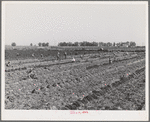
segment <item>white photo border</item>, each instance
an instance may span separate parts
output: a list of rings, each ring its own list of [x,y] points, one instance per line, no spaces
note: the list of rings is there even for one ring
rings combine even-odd
[[[122,121],[147,121],[149,118],[149,91],[148,93],[149,85],[149,63],[148,59],[149,55],[148,38],[148,1],[138,1],[130,2],[132,1],[121,2],[111,1],[113,2],[107,1],[109,2],[99,1],[51,1],[6,1],[2,1],[2,32],[1,51],[2,55],[1,60],[2,58],[1,75],[2,75],[1,80],[1,91],[2,89],[1,96],[1,114],[2,120],[50,120],[72,120],[79,121],[77,120],[86,121],[101,121],[99,120],[106,121],[113,121],[117,120]],[[47,3],[54,4],[102,4],[143,4],[145,5],[146,13],[146,36],[146,85],[146,110],[142,111],[100,111],[92,110],[88,111],[88,114],[70,114],[70,110],[5,110],[4,105],[5,93],[5,6],[7,3],[18,4],[44,4],[49,4]],[[78,112],[81,110],[77,110]]]

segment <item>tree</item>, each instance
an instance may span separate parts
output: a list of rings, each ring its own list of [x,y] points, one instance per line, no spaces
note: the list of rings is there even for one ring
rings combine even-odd
[[[49,43],[47,41],[46,46],[49,46]]]
[[[126,43],[129,47],[130,44],[128,40]]]
[[[42,43],[38,43],[38,44],[41,48],[42,44]]]
[[[103,42],[99,42],[99,44],[100,47],[105,45],[104,44]]]
[[[130,42],[130,47],[136,46],[136,43],[134,42]]]
[[[92,46],[98,46],[98,43],[96,42],[92,42]]]
[[[120,46],[123,46],[123,43],[121,41]]]
[[[107,45],[108,46],[112,46],[112,43],[108,42]]]
[[[30,45],[31,46],[33,46],[32,42]]]
[[[86,43],[88,42],[85,41],[83,42],[82,43],[81,41],[80,46],[87,46]]]
[[[121,43],[119,43],[115,44],[119,47],[121,46]]]
[[[45,46],[47,45],[44,43],[42,43],[43,48]]]
[[[74,46],[78,46],[78,44],[80,43],[76,42],[75,41]]]
[[[73,43],[69,42],[68,41],[67,46],[72,46],[72,44]]]
[[[67,43],[65,42],[61,42],[57,45],[60,46],[67,46]]]
[[[103,46],[107,46],[107,43],[103,43]]]
[[[14,42],[10,45],[12,46],[16,46],[16,43]]]

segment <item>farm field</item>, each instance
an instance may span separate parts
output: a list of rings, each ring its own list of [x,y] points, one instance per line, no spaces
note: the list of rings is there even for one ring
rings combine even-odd
[[[141,51],[134,52],[130,51],[128,53],[115,51],[97,51],[93,50],[89,51],[79,51],[72,51],[72,54],[68,49],[68,54],[67,59],[64,59],[63,54],[65,50],[60,51],[62,57],[60,61],[55,60],[55,56],[58,51],[54,50],[48,50],[44,53],[42,49],[35,50],[31,51],[27,51],[19,50],[20,57],[17,57],[16,54],[18,50],[5,50],[5,62],[11,61],[11,65],[9,67],[5,66],[5,109],[13,109],[30,110],[34,109],[47,110],[145,110],[145,52]],[[86,52],[83,59],[80,58],[80,54],[84,54],[82,53]],[[30,56],[33,52],[34,51],[35,55],[34,59]],[[75,63],[71,61],[72,57],[76,58]],[[41,53],[45,55],[43,58],[40,57]],[[112,63],[109,63],[109,57],[112,61]]]

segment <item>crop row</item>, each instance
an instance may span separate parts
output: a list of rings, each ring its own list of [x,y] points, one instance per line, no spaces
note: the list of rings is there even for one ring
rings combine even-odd
[[[48,58],[43,58],[42,60],[36,59],[29,60],[29,59],[24,60],[20,60],[10,61],[13,63],[11,64],[15,66],[16,64],[18,67],[18,63],[20,65],[27,64],[25,63],[29,64],[32,63],[30,64],[35,63],[39,63],[37,62],[44,63],[46,61],[51,61],[46,59]],[[115,55],[112,53],[104,54],[106,53],[101,53],[99,54],[94,54],[90,55],[92,54],[88,55],[86,55],[85,54],[84,59],[88,59],[86,58],[90,59],[93,58],[94,55],[94,58],[100,57],[101,59],[106,58],[110,56],[111,56]],[[121,56],[125,56],[120,53],[118,54],[114,54],[118,56],[116,57]],[[79,57],[80,56],[76,56],[74,57],[78,59]]]
[[[23,70],[21,72],[17,71],[9,73],[9,72],[6,73],[7,77],[6,78],[6,95],[7,107],[5,108],[12,108],[9,106],[13,104],[14,103],[10,101],[12,101],[16,102],[18,100],[24,100],[26,105],[27,106],[22,106],[21,102],[19,107],[18,104],[17,102],[15,107],[13,108],[25,108],[23,109],[29,108],[27,104],[28,102],[30,107],[32,106],[33,109],[40,109],[44,107],[45,105],[48,106],[58,106],[58,108],[63,105],[60,104],[66,104],[76,100],[80,98],[84,95],[85,97],[91,91],[98,89],[103,86],[108,85],[115,81],[116,78],[120,78],[120,75],[124,73],[129,73],[129,70],[134,70],[138,67],[141,66],[140,67],[144,65],[143,61],[141,61],[134,63],[130,65],[126,65],[127,61],[120,62],[120,66],[116,67],[119,63],[117,62],[112,65],[111,63],[111,67],[109,70],[109,65],[102,66],[88,70],[86,70],[86,66],[91,65],[90,63],[86,62],[74,64],[68,64],[57,66],[48,67]],[[131,59],[127,62],[133,61],[133,59]],[[12,97],[15,100],[11,100]],[[92,63],[94,64],[95,63],[96,61]],[[10,100],[8,103],[9,98]],[[20,98],[17,97],[19,96]]]
[[[36,63],[35,65],[35,63],[28,65],[23,65],[21,68],[20,66],[14,67],[10,67],[6,69],[5,68],[5,72],[9,72],[19,70],[24,70],[28,68],[29,67],[39,68],[40,67],[48,67],[56,65],[61,65],[70,63],[74,63],[71,61],[63,61],[61,62],[51,63],[50,61],[49,63],[47,62],[43,63],[39,62],[41,63]],[[121,57],[117,57],[116,61],[128,60],[134,58],[138,57],[136,56],[138,55],[131,55],[133,56],[125,57],[127,56]],[[108,58],[106,57],[98,60],[99,61],[100,60],[104,60]],[[80,60],[76,61],[76,63],[81,61],[78,61]],[[107,64],[109,63],[104,63]],[[92,62],[93,64],[93,61]]]
[[[74,102],[70,104],[65,105],[65,107],[62,107],[61,110],[69,110],[67,109],[72,110],[77,110],[82,104],[85,105],[89,102],[93,100],[94,99],[100,99],[98,98],[104,95],[104,94],[111,90],[112,90],[121,84],[125,83],[126,82],[127,82],[135,77],[137,77],[137,74],[139,77],[140,73],[142,73],[144,71],[145,67],[143,67],[137,70],[132,74],[131,74],[127,77],[121,77],[120,82],[119,80],[115,82],[112,82],[112,84],[110,84],[99,89],[101,90],[98,91],[94,90],[89,94],[82,99],[79,99]],[[137,108],[139,109],[141,108],[142,109],[140,105],[140,108]],[[140,103],[143,104],[145,103]]]
[[[9,78],[12,84],[12,80],[13,81],[17,82],[18,80],[22,82],[22,80],[26,80],[30,78],[33,79],[39,79],[39,81],[43,79],[46,79],[52,83],[56,83],[63,80],[62,79],[66,80],[69,79],[76,80],[75,77],[78,77],[78,79],[85,80],[94,79],[109,80],[113,78],[112,75],[113,75],[117,74],[117,78],[121,72],[126,69],[126,72],[128,73],[138,67],[142,65],[144,65],[142,61],[137,62],[136,60],[136,63],[132,62],[134,63],[130,66],[131,65],[126,66],[128,67],[127,70],[126,67],[124,65],[125,62],[120,64],[120,66],[118,66],[118,63],[116,63],[112,66],[114,67],[108,68],[111,66],[101,66],[95,69],[86,70],[84,65],[79,65],[72,68],[66,66],[67,69],[66,70],[63,64],[61,70],[60,68],[55,66],[54,69],[55,70],[51,69],[46,68],[46,69],[41,68],[35,69],[29,69],[25,71],[25,70],[21,72],[6,73],[6,83],[8,80],[9,82],[8,77]],[[40,74],[43,72],[45,74]],[[21,78],[16,78],[19,76]],[[36,77],[41,76],[38,78]],[[129,63],[131,61],[130,59]],[[118,73],[119,70],[120,73]],[[55,71],[56,69],[56,73]],[[119,67],[116,67],[117,66]],[[11,77],[12,76],[14,77]]]
[[[53,100],[60,98],[59,102],[56,104],[59,104],[60,100],[64,101],[61,103],[66,103],[70,101],[72,101],[80,97],[82,94],[86,95],[87,93],[93,89],[97,89],[100,87],[105,86],[101,84],[109,84],[109,80],[108,79],[115,77],[117,77],[116,76],[120,70],[114,74],[114,72],[112,69],[111,73],[107,72],[109,75],[109,78],[106,73],[104,73],[105,75],[100,74],[90,74],[90,72],[86,71],[87,72],[80,70],[76,70],[76,75],[75,72],[71,72],[71,74],[66,74],[60,75],[62,74],[57,74],[57,76],[50,77],[46,75],[47,73],[44,76],[44,73],[40,79],[39,74],[36,74],[37,76],[31,76],[33,79],[27,79],[30,81],[26,82],[26,80],[10,86],[11,88],[9,89],[13,89],[13,92],[18,93],[18,88],[19,89],[21,89],[19,92],[19,93],[21,92],[20,96],[24,96],[23,92],[29,95],[40,95],[40,92],[41,91],[45,92],[43,90],[45,89],[50,90],[51,93],[53,97],[51,98],[55,99]],[[72,97],[71,93],[75,92],[73,93],[75,93],[74,97]],[[57,92],[56,96],[54,98],[54,93]],[[33,87],[31,84],[35,84],[37,85]],[[62,99],[63,94],[65,94],[64,99]],[[6,89],[6,93],[7,92],[11,90]],[[60,94],[61,95],[57,98],[58,94]],[[34,77],[36,78],[37,77],[39,79],[34,79],[34,78]],[[112,73],[113,73],[113,76],[111,75],[110,74]],[[106,80],[104,83],[103,80]],[[38,72],[41,73],[41,71]],[[70,73],[69,71],[68,73]],[[107,78],[105,77],[107,76]],[[39,92],[39,88],[40,90]],[[37,104],[39,104],[38,102]],[[98,76],[100,77],[97,77]],[[43,80],[44,79],[46,80]],[[9,96],[9,93],[8,94]],[[76,97],[77,95],[77,98]]]
[[[7,67],[7,69],[9,69],[17,67],[16,70],[20,70],[17,68],[23,66],[29,67],[30,66],[35,66],[36,63],[36,67],[42,67],[43,64],[43,68],[45,66],[51,66],[55,65],[64,64],[70,63],[70,60],[66,59],[68,60],[63,60],[58,62],[57,60],[57,62],[45,61],[45,59],[41,60],[39,60],[35,59],[29,62],[28,59],[27,60],[19,61],[18,59],[18,64],[16,61],[12,61],[12,66],[14,67]],[[91,58],[87,55],[83,57],[85,58],[83,59],[88,59],[86,58],[90,59]],[[79,59],[79,56],[75,57],[78,59],[76,59],[78,63]],[[100,58],[102,59],[107,57],[109,56],[104,56],[102,57]]]

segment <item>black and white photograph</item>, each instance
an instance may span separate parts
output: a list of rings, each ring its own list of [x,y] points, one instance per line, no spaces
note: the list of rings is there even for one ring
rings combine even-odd
[[[148,56],[148,1],[120,1],[116,2],[104,1],[2,1],[2,10],[2,65],[1,69],[2,75],[1,81],[2,95],[1,105],[2,111],[2,119],[5,120],[87,120],[85,121],[94,120],[133,120],[146,121],[149,117],[148,111],[149,111],[149,91],[148,69],[149,65]]]

